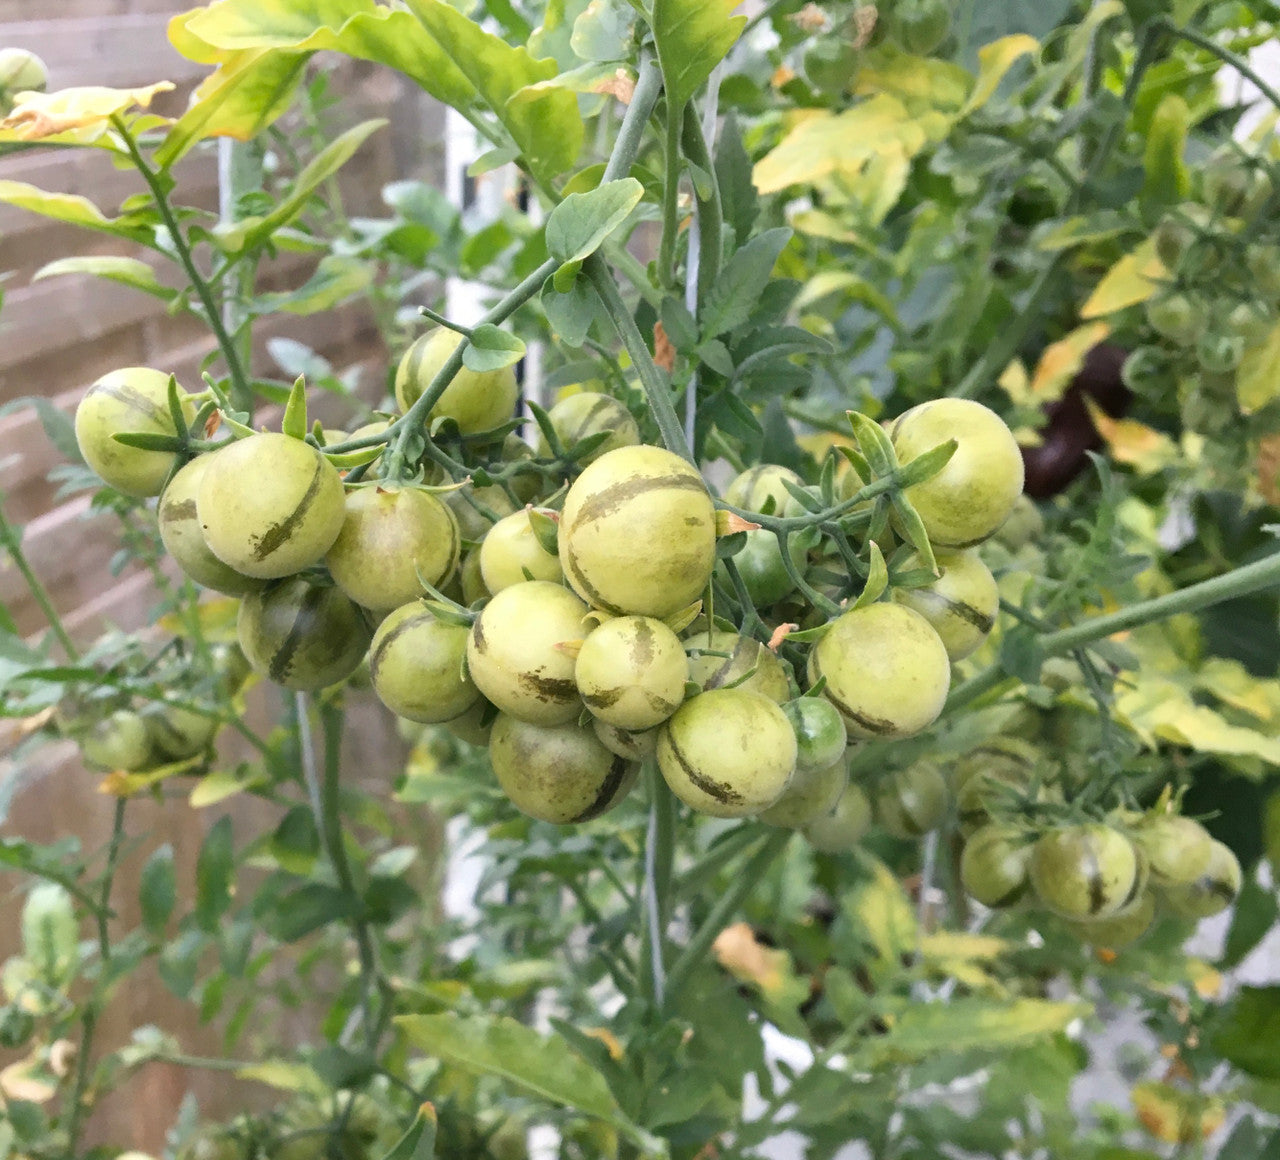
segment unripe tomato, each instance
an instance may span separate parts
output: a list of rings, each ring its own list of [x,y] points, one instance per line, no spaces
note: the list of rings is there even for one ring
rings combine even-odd
[[[795,770],[796,742],[789,722],[776,703],[757,693],[740,688],[710,690],[688,701],[661,727],[656,755],[662,775],[675,795],[696,812],[718,817],[741,817],[758,813],[779,801]]]
[[[777,536],[767,529],[746,531],[746,544],[732,558],[738,570],[753,604],[759,608],[765,608],[783,599],[795,589],[796,585],[784,561]],[[804,577],[808,563],[808,537],[793,534],[788,537],[788,554],[798,575]]]
[[[443,501],[454,516],[459,528],[462,540],[475,544],[480,543],[494,525],[466,497],[471,497],[495,514],[500,519],[515,512],[517,508],[503,489],[495,484],[479,489],[468,483],[444,494]]]
[[[584,641],[575,665],[575,681],[584,703],[595,717],[627,731],[643,731],[659,725],[675,712],[684,699],[685,684],[689,677],[689,662],[678,636],[662,622],[648,617],[626,616],[610,620],[591,631]]]
[[[558,556],[549,553],[542,546],[534,531],[528,511],[519,511],[500,520],[489,529],[478,550],[480,571],[485,588],[492,594],[529,579],[556,582],[563,580],[563,573]]]
[[[862,788],[851,782],[847,786],[833,809],[828,813],[812,820],[803,827],[803,834],[812,848],[825,853],[838,853],[850,849],[866,835],[872,824],[872,809],[871,802]]]
[[[485,584],[483,579],[479,549],[474,549],[465,556],[460,567],[460,582],[462,603],[470,608],[478,601],[488,599],[492,594]]]
[[[990,537],[1006,521],[1023,489],[1024,473],[1022,454],[1009,428],[993,411],[969,399],[941,398],[910,409],[892,425],[892,441],[900,462],[904,465],[953,437],[959,446],[947,464],[934,476],[908,489],[906,493],[918,512],[933,546],[965,549]]]
[[[566,588],[549,582],[535,581],[512,586],[495,595],[473,624],[467,646],[467,661],[471,678],[484,696],[506,714],[534,724],[557,725],[573,721],[583,707],[574,680],[575,657],[556,646],[584,638],[583,618],[588,607]]]
[[[111,372],[94,382],[77,406],[74,423],[77,443],[86,463],[105,483],[128,496],[147,497],[158,495],[175,462],[171,452],[144,450],[128,446],[113,439],[115,434],[140,433],[177,436],[168,405],[169,374],[144,367],[130,367]],[[178,392],[186,420],[194,419],[195,407],[189,394]]]
[[[341,470],[375,462],[381,456],[386,444],[378,444],[348,452],[334,453],[329,451],[328,447],[369,436],[386,432],[391,425],[391,421],[386,419],[378,419],[365,424],[350,432],[325,430],[326,458]]]
[[[468,709],[457,717],[444,722],[440,725],[457,739],[475,747],[484,747],[488,745],[493,723],[496,718],[496,710],[487,700],[480,698]]]
[[[217,717],[170,705],[153,705],[142,714],[154,752],[166,759],[175,761],[184,760],[202,752],[213,742],[221,723]]]
[[[157,509],[158,528],[165,547],[186,576],[204,587],[229,595],[240,596],[262,587],[264,581],[243,575],[214,555],[206,543],[197,514],[197,496],[211,457],[204,454],[192,460],[177,472],[164,490]]]
[[[939,552],[935,558],[943,574],[936,581],[919,588],[893,590],[894,600],[921,614],[937,632],[952,662],[962,659],[980,647],[993,628],[999,608],[999,591],[994,576],[974,550],[958,552]],[[925,565],[914,555],[903,563],[904,570],[918,569]]]
[[[790,686],[781,662],[765,645],[755,639],[724,630],[716,630],[694,633],[685,639],[685,648],[690,654],[688,678],[705,690],[730,687],[747,689],[762,694],[780,705],[790,699]]]
[[[536,472],[524,472],[512,476],[509,482],[512,489],[519,500],[524,503],[533,503],[554,489],[554,485],[547,482],[546,478]],[[533,459],[535,455],[534,449],[513,431],[505,435],[501,448],[501,461],[508,465],[518,462]]]
[[[460,716],[479,700],[480,694],[465,669],[467,628],[438,619],[424,604],[414,601],[392,611],[375,631],[369,652],[369,665],[374,692],[389,709],[401,717],[420,723],[440,723]]]
[[[1099,919],[1111,916],[1124,909],[1136,900],[1139,875],[1138,856],[1132,843],[1120,832],[1106,825],[1092,823],[1058,828],[1043,834],[1033,845],[1028,865],[1031,884],[1041,902],[1052,911],[1068,919]]]
[[[238,618],[238,638],[245,655],[256,672],[285,687],[296,690],[318,690],[347,678],[362,662],[372,634],[359,607],[337,588],[314,586],[302,577],[293,577],[243,598]]]
[[[938,768],[929,761],[919,761],[882,779],[873,798],[873,808],[876,821],[889,835],[902,839],[916,839],[938,827],[945,819],[950,800],[946,782]]]
[[[1155,917],[1156,908],[1155,897],[1149,892],[1140,895],[1133,904],[1118,914],[1095,921],[1069,922],[1065,924],[1067,930],[1088,945],[1118,950],[1128,946],[1139,940],[1150,929]]]
[[[559,551],[564,574],[576,591],[594,606],[616,613],[666,617],[699,600],[711,577],[715,559],[715,515],[709,492],[696,468],[664,449],[644,445],[614,449],[588,466],[570,488],[564,504],[559,533]]]
[[[378,613],[400,607],[423,594],[422,580],[434,586],[451,573],[457,564],[460,547],[459,530],[448,508],[434,494],[414,488],[359,487],[347,493],[342,528],[324,558],[336,584],[357,603]]]
[[[1196,360],[1202,369],[1212,375],[1227,375],[1236,370],[1244,356],[1246,345],[1245,339],[1239,335],[1210,330],[1203,335],[1196,344]]]
[[[87,733],[78,740],[84,761],[101,769],[135,771],[147,768],[156,763],[150,737],[142,716],[130,710],[121,709],[93,725]]]
[[[826,769],[844,756],[847,743],[847,731],[843,719],[831,703],[819,697],[806,696],[785,702],[782,707],[792,725],[797,741],[797,772],[809,772]]]
[[[614,807],[628,794],[635,781],[639,766],[607,750],[589,728],[583,728],[573,721],[557,725],[536,725],[500,712],[493,726],[489,744],[490,761],[503,791],[520,811],[539,820],[560,824],[584,822],[598,817]]]
[[[641,731],[630,731],[613,726],[598,718],[593,718],[592,727],[597,739],[611,752],[632,761],[641,761],[656,754],[659,731],[657,727]]]
[[[902,738],[922,731],[940,715],[949,689],[950,666],[944,645],[933,627],[919,614],[899,604],[877,603],[843,613],[811,650],[807,669],[810,686],[827,677],[821,694],[840,711],[851,738]]]
[[[1133,830],[1133,841],[1146,856],[1152,879],[1158,885],[1193,883],[1207,872],[1212,856],[1213,839],[1200,823],[1179,815],[1163,813],[1143,818]]]
[[[583,466],[620,447],[640,444],[640,431],[636,421],[624,404],[608,395],[594,392],[579,392],[556,403],[547,414],[563,448],[567,451],[583,439],[605,431],[610,431],[612,436],[578,462]],[[537,451],[539,458],[550,456],[550,447],[540,433]]]
[[[514,367],[508,366],[494,371],[476,372],[463,366],[456,374],[427,416],[428,424],[441,416],[453,419],[463,435],[472,435],[492,430],[511,418],[520,393]],[[395,382],[395,396],[402,411],[408,411],[430,385],[438,372],[462,341],[461,335],[446,328],[437,328],[416,340],[405,353],[398,367]]]
[[[992,807],[1008,795],[1009,790],[1024,788],[1031,779],[1040,758],[1039,751],[1029,742],[1019,737],[996,737],[967,753],[955,766],[952,773],[952,790],[956,799],[961,832],[971,832],[990,820]]]
[[[895,0],[889,18],[889,34],[909,53],[924,56],[934,52],[945,40],[951,25],[951,10],[946,0]]]
[[[7,47],[0,50],[0,88],[3,92],[4,99],[3,103],[6,110],[12,105],[12,96],[21,92],[41,92],[46,89],[48,81],[47,67],[41,58],[34,53],[20,48]]]
[[[1205,305],[1192,299],[1188,294],[1181,292],[1170,292],[1159,295],[1148,300],[1145,307],[1146,320],[1153,330],[1176,345],[1184,347],[1193,347],[1205,333],[1208,323],[1208,313]]]
[[[316,448],[280,433],[259,433],[222,447],[211,455],[197,493],[197,513],[206,541],[213,554],[240,573],[257,578],[284,578],[320,561],[340,533],[345,516],[345,500],[341,476]]]
[[[1280,249],[1273,244],[1263,243],[1255,243],[1246,249],[1245,264],[1254,289],[1263,300],[1270,303],[1280,302]]]
[[[817,769],[810,767],[803,770],[798,765],[785,791],[773,805],[759,814],[760,819],[770,825],[789,828],[800,828],[815,820],[826,816],[834,810],[848,784],[848,760],[842,755],[825,768]]]
[[[980,826],[965,842],[960,863],[961,882],[967,893],[984,906],[995,908],[1011,906],[1025,896],[1029,887],[1027,867],[1032,848],[1030,840],[1017,829],[997,824]]]
[[[772,500],[771,513],[780,516],[794,514],[800,506],[785,485],[784,481],[796,487],[804,487],[804,480],[793,470],[775,464],[760,464],[741,473],[729,484],[724,493],[724,501],[736,507],[759,513],[765,512],[767,501]]]
[[[1016,551],[1026,545],[1039,541],[1044,532],[1044,519],[1034,501],[1028,495],[1019,495],[1009,516],[995,533],[994,539],[1012,551]]]
[[[1260,210],[1271,194],[1272,187],[1270,178],[1262,168],[1233,151],[1220,151],[1212,157],[1203,172],[1203,196],[1209,207],[1224,216],[1250,218]]]
[[[1163,898],[1173,913],[1186,918],[1200,919],[1213,916],[1228,908],[1240,894],[1243,878],[1241,867],[1232,849],[1213,839],[1207,868],[1191,883],[1166,884],[1163,888]]]

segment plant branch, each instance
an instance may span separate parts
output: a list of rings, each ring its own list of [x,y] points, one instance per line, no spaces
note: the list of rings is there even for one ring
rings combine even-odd
[[[69,635],[47,590],[31,566],[21,546],[21,533],[0,510],[0,542],[10,555],[23,578],[28,588],[70,661],[77,661],[80,655]]]

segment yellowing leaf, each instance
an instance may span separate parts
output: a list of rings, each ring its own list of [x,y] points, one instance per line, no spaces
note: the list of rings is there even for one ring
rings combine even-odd
[[[156,94],[172,90],[175,85],[167,81],[140,88],[123,90],[96,86],[69,88],[48,93],[28,92],[19,94],[12,110],[0,123],[0,131],[11,131],[10,139],[25,141],[41,140],[76,130],[105,131],[111,118],[136,106],[146,108]]]
[[[1032,37],[1025,34],[1014,34],[995,41],[979,49],[979,76],[960,114],[965,116],[979,108],[989,100],[1010,68],[1023,56],[1036,52],[1040,44]]]
[[[1187,689],[1169,677],[1158,675],[1126,674],[1126,680],[1132,683],[1117,696],[1116,715],[1151,747],[1162,741],[1186,746],[1200,752],[1261,759],[1272,764],[1280,763],[1280,737],[1232,724],[1211,708],[1196,703]]]
[[[722,930],[713,943],[712,950],[719,964],[740,981],[753,983],[765,991],[778,991],[789,968],[789,957],[786,951],[768,947],[758,940],[749,924],[740,921]]]
[[[1280,323],[1277,323],[1259,343],[1247,348],[1236,373],[1236,391],[1238,404],[1243,413],[1252,414],[1280,397]]]
[[[895,967],[903,955],[914,951],[917,935],[917,925],[915,912],[902,886],[884,864],[868,855],[861,860],[870,873],[870,878],[861,882],[846,894],[842,908],[853,930],[868,943],[882,962]]]
[[[1156,292],[1162,280],[1167,277],[1167,271],[1156,255],[1154,238],[1147,238],[1133,251],[1120,259],[1105,275],[1081,309],[1081,318],[1087,320],[1103,316],[1147,300]]]
[[[962,108],[974,80],[964,68],[938,59],[913,56],[886,45],[863,56],[857,78],[855,92],[859,95],[887,94],[898,98],[908,104],[915,102],[932,108],[954,112]]]
[[[1030,381],[1025,364],[1019,359],[1014,359],[1005,368],[998,380],[998,384],[1006,393],[1015,405],[1026,406],[1034,403]]]
[[[279,1060],[270,1060],[238,1069],[235,1073],[236,1078],[260,1083],[284,1091],[310,1094],[322,1099],[330,1094],[328,1086],[312,1068],[304,1064]]]
[[[192,790],[188,800],[191,807],[198,809],[219,803],[265,781],[263,774],[244,773],[240,771],[215,771],[204,775]]]
[[[1280,680],[1255,677],[1240,662],[1219,657],[1209,657],[1195,673],[1196,684],[1216,699],[1233,708],[1249,714],[1276,731],[1280,731]]]
[[[1152,1136],[1167,1143],[1192,1144],[1208,1137],[1221,1127],[1225,1119],[1225,1105],[1218,1097],[1195,1094],[1158,1081],[1149,1081],[1134,1086],[1131,1096],[1137,1118]]]
[[[1063,338],[1047,346],[1041,356],[1030,385],[1031,392],[1041,402],[1055,401],[1060,398],[1081,368],[1086,354],[1109,334],[1111,329],[1108,323],[1100,321],[1078,327]]]
[[[1139,474],[1148,475],[1162,470],[1179,459],[1181,454],[1177,445],[1166,435],[1136,420],[1111,418],[1087,396],[1086,404],[1094,424],[1106,444],[1114,461],[1133,467]]]
[[[1008,940],[988,935],[972,934],[956,931],[939,931],[922,938],[920,945],[921,954],[927,959],[947,959],[991,961],[1010,951],[1011,945]]]

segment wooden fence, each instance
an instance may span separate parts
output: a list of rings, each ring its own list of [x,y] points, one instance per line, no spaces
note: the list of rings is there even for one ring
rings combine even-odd
[[[170,318],[158,299],[106,282],[77,276],[31,282],[34,271],[53,258],[90,253],[131,253],[119,244],[0,204],[0,270],[7,272],[0,318],[0,404],[32,394],[45,397],[69,415],[86,387],[107,370],[145,364],[174,372],[189,388],[198,385],[200,362],[214,347],[206,331],[192,320]],[[108,622],[129,629],[144,624],[154,598],[146,572],[132,567],[113,577],[108,563],[118,548],[117,527],[109,517],[89,517],[87,497],[60,504],[46,476],[60,459],[31,410],[0,418],[0,499],[10,520],[25,527],[24,549],[77,642],[90,641]],[[171,79],[178,89],[157,101],[156,111],[176,116],[204,69],[173,52],[166,35],[167,17],[192,5],[181,0],[0,0],[0,45],[32,49],[50,65],[50,88],[95,84],[125,87]],[[379,188],[390,179],[440,174],[442,113],[402,79],[368,66],[344,62],[334,77],[343,94],[343,126],[371,116],[391,116],[392,126],[367,141],[343,188],[350,212],[380,213]],[[20,780],[3,832],[42,842],[74,834],[88,850],[99,847],[110,827],[113,800],[96,792],[98,778],[81,768],[71,747],[53,747],[20,767],[5,758],[0,734],[0,777]],[[106,1101],[89,1126],[89,1139],[129,1145],[158,1155],[184,1093],[195,1093],[207,1115],[231,1115],[264,1095],[223,1076],[152,1064]],[[356,302],[321,316],[272,318],[254,330],[254,369],[270,372],[264,343],[277,334],[300,340],[340,367],[364,364],[371,399],[381,394],[386,357],[367,307]],[[129,833],[143,840],[130,848],[120,871],[121,930],[136,924],[136,877],[150,850],[167,841],[175,848],[180,882],[189,894],[203,832],[223,810],[193,811],[181,792],[163,801],[138,801],[129,808]],[[0,159],[0,177],[86,196],[109,212],[142,187],[137,175],[116,169],[98,151],[39,149]],[[119,1044],[136,1025],[159,1024],[194,1054],[218,1054],[217,1030],[202,1025],[193,1007],[170,998],[149,972],[111,1005],[98,1045]],[[385,714],[368,705],[356,714],[360,778],[386,792],[402,752]],[[176,167],[179,202],[211,209],[218,205],[215,151],[202,147]],[[27,634],[42,630],[43,618],[15,568],[0,562],[0,600]],[[0,882],[0,961],[15,951],[22,885],[9,876]],[[293,256],[266,267],[261,284],[268,289],[299,285],[316,259]],[[272,811],[254,800],[229,807],[241,839],[274,823]],[[266,717],[279,707],[269,694],[253,710]],[[432,844],[431,823],[414,820],[425,842]],[[0,1067],[17,1057],[0,1051]]]

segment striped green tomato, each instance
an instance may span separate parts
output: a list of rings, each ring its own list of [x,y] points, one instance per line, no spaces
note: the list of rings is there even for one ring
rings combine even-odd
[[[699,600],[710,579],[715,560],[715,514],[710,496],[698,470],[676,455],[661,448],[642,445],[614,449],[589,465],[572,485],[565,499],[559,531],[559,551],[563,570],[572,587],[593,606],[613,612],[665,618]]]
[[[533,528],[529,512],[522,510],[501,519],[489,529],[479,548],[479,567],[485,588],[494,595],[503,589],[530,579],[557,582],[564,578],[558,557],[544,549]]]
[[[142,714],[153,749],[163,759],[175,761],[187,759],[204,751],[214,740],[221,723],[217,717],[172,705],[151,705]]]
[[[836,808],[848,785],[848,762],[843,753],[832,764],[820,769],[798,767],[780,799],[759,815],[761,820],[772,825],[790,828],[798,828],[826,815]]]
[[[902,839],[916,839],[937,828],[946,817],[950,796],[945,779],[932,762],[918,761],[903,769],[895,771],[880,781],[873,799],[874,812],[877,823],[892,836]]]
[[[336,584],[357,603],[376,612],[390,611],[424,594],[422,580],[434,587],[451,573],[459,560],[460,540],[457,525],[448,508],[434,494],[412,487],[386,489],[371,486],[355,488],[346,495],[344,521],[338,535],[324,558]]]
[[[1059,827],[1043,834],[1035,843],[1030,855],[1028,871],[1031,884],[1041,902],[1052,911],[1068,919],[1099,919],[1109,917],[1123,910],[1137,900],[1139,885],[1139,860],[1134,846],[1124,834],[1104,824],[1092,823]]]
[[[456,374],[427,416],[427,423],[442,417],[454,419],[462,435],[473,435],[492,430],[511,418],[520,395],[514,367],[508,366],[494,371],[476,372],[463,366]],[[400,362],[395,378],[395,396],[402,411],[407,411],[430,386],[437,374],[462,341],[460,333],[441,327],[423,335],[412,344]]]
[[[1156,900],[1152,893],[1144,893],[1132,905],[1116,915],[1096,921],[1069,922],[1064,925],[1068,931],[1090,946],[1112,949],[1121,949],[1136,942],[1145,935],[1154,922],[1156,911]]]
[[[1023,488],[1024,472],[1022,454],[1011,431],[999,416],[978,402],[956,398],[942,398],[916,406],[900,416],[892,426],[892,441],[900,463],[904,464],[954,437],[958,447],[948,463],[935,475],[907,489],[906,494],[916,508],[933,546],[958,549],[976,545],[994,534],[1010,514]]]
[[[243,598],[238,618],[238,639],[248,661],[255,671],[290,690],[315,690],[327,687],[348,677],[359,667],[370,642],[370,631],[361,609],[337,588],[314,586],[302,577],[293,577]]]
[[[1193,883],[1207,872],[1213,853],[1213,840],[1206,829],[1193,819],[1174,814],[1162,813],[1144,817],[1134,830],[1133,838],[1148,859],[1152,880],[1159,885]]]
[[[108,373],[91,385],[77,407],[74,423],[77,444],[87,464],[108,485],[125,494],[136,497],[157,496],[174,465],[174,455],[166,451],[143,450],[115,441],[114,434],[135,433],[172,436],[177,434],[168,406],[169,374],[146,367],[128,367]],[[187,422],[194,418],[195,405],[190,395],[178,391]]]
[[[797,771],[824,770],[844,756],[847,743],[847,732],[843,719],[831,703],[820,697],[798,697],[783,704],[783,710],[791,723],[797,739]]]
[[[592,630],[583,643],[575,664],[575,682],[586,706],[596,718],[627,731],[645,731],[664,722],[682,703],[690,668],[683,646],[674,632],[660,621],[648,617],[626,616],[609,620]]]
[[[133,771],[144,769],[155,763],[155,755],[145,722],[141,715],[131,710],[120,709],[93,725],[88,732],[78,739],[82,755],[87,763],[102,769]]]
[[[536,725],[500,712],[494,723],[489,741],[490,761],[501,787],[513,804],[526,815],[555,824],[581,823],[596,818],[613,808],[630,792],[638,772],[638,765],[606,749],[591,730],[572,721],[557,725]]]
[[[1220,841],[1212,840],[1208,865],[1194,881],[1187,883],[1168,883],[1162,887],[1162,895],[1170,910],[1183,917],[1198,919],[1210,917],[1228,908],[1239,895],[1243,879],[1241,867],[1233,851]]]
[[[197,514],[208,546],[215,556],[245,576],[268,579],[289,576],[321,560],[341,531],[346,512],[343,485],[338,472],[316,448],[281,433],[260,433],[226,445],[211,455],[197,493]]]
[[[467,647],[467,663],[473,681],[485,697],[505,713],[534,724],[556,725],[574,721],[583,708],[574,679],[575,656],[558,645],[583,639],[583,618],[589,609],[564,586],[541,580],[514,585],[496,594],[472,625]]]
[[[945,648],[935,629],[915,611],[893,603],[875,603],[843,613],[811,650],[807,674],[811,685],[826,676],[822,695],[840,711],[851,737],[888,739],[912,736],[931,724],[941,711],[949,689],[950,665]]]
[[[660,728],[657,752],[658,765],[670,789],[681,801],[699,813],[728,818],[755,815],[775,804],[787,788],[795,770],[796,740],[789,722],[776,702],[755,692],[738,688],[711,690],[689,700]]]
[[[1032,848],[1030,840],[1018,829],[998,824],[987,824],[976,830],[964,843],[960,865],[961,882],[967,893],[984,906],[998,908],[1009,907],[1026,895],[1029,886],[1027,866]]]
[[[609,724],[597,717],[592,718],[592,727],[599,741],[611,752],[633,761],[641,761],[656,754],[659,728],[640,731],[625,730]]]
[[[612,434],[601,445],[578,461],[583,466],[620,447],[640,444],[639,426],[623,403],[605,394],[584,391],[569,396],[556,403],[547,414],[562,446],[566,451],[585,438],[607,431]],[[540,457],[550,456],[550,448],[544,437],[540,435],[537,453]]]
[[[716,629],[695,633],[685,639],[685,648],[690,653],[689,679],[705,690],[733,687],[754,691],[781,705],[790,699],[790,687],[785,670],[776,656],[758,640],[725,630]]]
[[[158,527],[164,546],[186,576],[204,587],[229,595],[240,596],[261,588],[265,581],[243,575],[214,555],[207,545],[197,514],[197,496],[207,468],[212,461],[212,456],[202,455],[192,460],[177,472],[164,490],[157,509]]]
[[[467,628],[439,620],[423,603],[414,600],[390,612],[375,631],[369,652],[369,665],[374,693],[397,716],[421,723],[441,723],[460,716],[481,698],[465,667]]]
[[[801,489],[805,483],[798,474],[790,469],[775,464],[760,464],[741,473],[729,484],[724,493],[725,503],[754,512],[763,512],[769,500],[773,500],[771,513],[780,516],[794,514],[800,506],[783,481]]]
[[[816,850],[826,853],[839,853],[852,848],[868,833],[872,824],[872,808],[870,800],[860,785],[850,782],[831,811],[812,820],[804,826],[802,832],[807,842]]]
[[[999,608],[999,591],[995,579],[975,550],[955,552],[937,552],[936,559],[942,574],[938,579],[923,587],[893,590],[893,599],[921,614],[933,627],[940,637],[952,662],[960,660],[974,652],[984,642],[994,625]],[[901,565],[905,571],[923,567],[923,561],[913,555]]]

